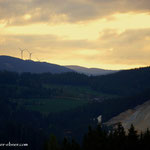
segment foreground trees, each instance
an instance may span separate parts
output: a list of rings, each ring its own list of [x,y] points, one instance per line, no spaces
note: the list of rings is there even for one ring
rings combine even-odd
[[[90,126],[88,132],[83,138],[82,144],[79,145],[79,144],[74,141],[76,140],[69,140],[66,138],[64,138],[63,142],[60,144],[59,145],[55,137],[53,136],[48,140],[46,144],[50,146],[44,148],[44,150],[120,150],[139,149],[146,150],[150,149],[150,143],[149,145],[150,139],[150,132],[148,129],[143,133],[138,133],[135,129],[133,125],[132,124],[129,130],[125,132],[125,131],[121,123],[119,123],[116,128],[110,131],[107,131],[103,130],[101,126],[99,124],[96,129],[92,129]]]

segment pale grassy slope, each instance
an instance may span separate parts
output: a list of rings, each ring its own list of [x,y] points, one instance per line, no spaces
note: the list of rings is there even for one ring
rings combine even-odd
[[[144,103],[145,104],[140,105],[133,109],[130,109],[122,113],[115,117],[114,117],[105,124],[110,125],[111,125],[115,124],[119,122],[121,122],[125,129],[128,129],[129,128],[131,124],[133,124],[137,130],[141,130],[143,131],[147,129],[148,128],[150,128],[150,100]]]

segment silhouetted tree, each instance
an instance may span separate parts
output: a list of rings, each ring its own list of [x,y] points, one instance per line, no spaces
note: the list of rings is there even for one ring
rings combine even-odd
[[[139,134],[138,136],[137,132],[134,127],[132,123],[131,126],[128,131],[127,141],[128,143],[128,148],[135,148],[135,149],[139,147]]]

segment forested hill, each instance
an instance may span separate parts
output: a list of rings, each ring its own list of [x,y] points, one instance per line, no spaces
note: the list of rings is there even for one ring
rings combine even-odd
[[[47,72],[54,73],[71,72],[72,72],[74,71],[70,69],[63,66],[58,65],[44,62],[37,62],[29,60],[23,60],[18,58],[7,56],[0,56],[0,69],[1,71],[4,70],[16,72],[25,72],[38,73],[42,73]]]
[[[140,93],[145,90],[150,89],[150,67],[146,67],[144,68],[134,69],[122,71],[113,74],[102,76],[88,76],[74,72],[70,72],[57,74],[46,73],[40,74],[24,73],[20,74],[12,72],[2,71],[0,73],[0,83],[9,84],[13,83],[14,84],[21,84],[30,85],[34,87],[34,85],[50,84],[65,85],[87,86],[91,88],[96,91],[103,93],[124,96],[134,95]]]
[[[111,75],[93,77],[91,83],[91,87],[96,90],[99,91],[106,93],[117,94],[126,96],[127,95],[133,95],[139,93],[143,90],[150,88],[150,67],[143,67],[145,68],[140,68],[128,70],[121,71],[114,74],[109,74]]]

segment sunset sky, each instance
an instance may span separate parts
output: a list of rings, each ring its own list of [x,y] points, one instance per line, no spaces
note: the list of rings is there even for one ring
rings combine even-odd
[[[126,69],[150,65],[150,0],[0,0],[0,55],[7,55],[20,58],[19,48],[26,49],[33,53],[32,59],[36,61],[39,60],[62,65],[78,65],[88,67],[94,67],[108,69]],[[24,59],[28,59],[29,57],[27,50],[24,54]]]

